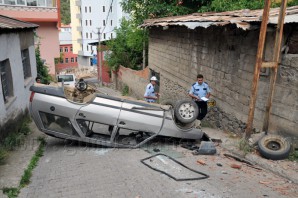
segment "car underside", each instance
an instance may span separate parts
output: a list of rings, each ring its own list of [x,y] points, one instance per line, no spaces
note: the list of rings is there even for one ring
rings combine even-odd
[[[181,112],[179,116],[175,115],[174,111],[174,107],[167,105],[152,104],[137,100],[120,97],[110,96],[99,92],[86,84],[80,87],[76,87],[44,85],[36,85],[30,87],[31,92],[30,103],[29,107],[31,116],[39,129],[48,135],[64,139],[73,140],[113,147],[121,147],[136,148],[141,146],[158,136],[197,140],[202,138],[203,134],[201,130],[194,127],[194,123],[196,118],[197,113],[194,104],[190,101],[186,101],[179,106],[176,112]],[[179,120],[176,119],[180,116]]]

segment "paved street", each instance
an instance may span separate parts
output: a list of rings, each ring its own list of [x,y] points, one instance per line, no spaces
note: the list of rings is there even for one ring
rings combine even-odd
[[[229,166],[236,161],[226,158],[222,155],[225,151],[218,147],[217,148],[219,154],[214,156],[193,156],[190,151],[175,145],[167,145],[165,150],[158,144],[151,144],[151,148],[137,149],[119,149],[101,148],[97,146],[90,146],[66,143],[63,140],[47,137],[47,144],[44,155],[40,160],[38,166],[34,169],[30,184],[21,190],[19,197],[37,198],[44,197],[72,197],[128,197],[133,198],[140,197],[144,198],[161,197],[265,197],[294,197],[298,194],[297,185],[290,183],[286,180],[264,170],[259,170],[246,166],[242,163],[241,169],[234,169]],[[142,164],[140,160],[154,154],[146,151],[151,149],[152,145],[159,150],[159,151],[175,158],[186,166],[210,175],[210,178],[201,180],[189,181],[175,181],[167,176],[153,170]],[[206,165],[197,164],[197,160],[204,160]],[[215,165],[219,162],[221,166]],[[165,166],[169,163],[164,163]],[[177,171],[179,167],[177,164]]]

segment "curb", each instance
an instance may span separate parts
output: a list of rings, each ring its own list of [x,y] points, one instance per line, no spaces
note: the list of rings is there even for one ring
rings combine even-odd
[[[252,154],[251,153],[247,154],[243,157],[243,154],[242,154],[222,145],[221,144],[222,148],[223,148],[235,155],[241,158],[243,158],[251,162],[256,165],[260,166],[262,168],[271,172],[288,180],[296,184],[298,184],[298,175],[296,174],[287,173],[286,171],[278,166],[273,166],[271,163],[271,166],[268,162],[268,159],[263,158],[259,156]]]

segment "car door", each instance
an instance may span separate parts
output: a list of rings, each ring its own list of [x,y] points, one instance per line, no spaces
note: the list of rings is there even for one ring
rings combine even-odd
[[[76,119],[89,121],[92,122],[100,124],[109,125],[116,125],[120,112],[120,111],[122,104],[122,100],[119,98],[114,97],[105,95],[97,95],[95,99],[89,104],[80,108],[76,116]]]
[[[159,131],[163,121],[163,113],[162,109],[156,106],[150,105],[146,103],[139,102],[135,101],[125,100],[123,102],[118,121],[118,126],[122,128],[129,129],[137,131],[150,132],[156,133]]]

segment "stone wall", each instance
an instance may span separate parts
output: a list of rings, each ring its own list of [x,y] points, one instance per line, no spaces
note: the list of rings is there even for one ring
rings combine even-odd
[[[121,91],[123,90],[125,86],[128,86],[129,90],[129,95],[141,100],[143,100],[143,98],[147,84],[149,83],[149,78],[150,72],[148,67],[147,67],[143,70],[138,71],[127,68],[120,66],[120,67],[117,73],[117,80],[115,79],[115,75],[113,75],[114,77],[112,82],[117,83],[117,89]]]
[[[169,97],[176,97],[180,98],[187,97],[187,93],[191,86],[196,80],[196,74],[202,73],[212,89],[212,96],[217,102],[217,108],[211,110],[209,118],[213,123],[221,122],[220,128],[236,132],[243,132],[247,121],[253,76],[258,42],[259,30],[245,31],[232,26],[219,27],[199,28],[194,30],[190,30],[184,27],[171,27],[165,31],[160,28],[154,28],[150,29],[149,47],[149,67],[160,74],[160,92],[162,95],[161,99]],[[298,131],[293,127],[298,124],[297,116],[298,104],[297,96],[298,92],[297,79],[297,72],[296,55],[287,55],[283,57],[283,61],[279,71],[272,108],[272,113],[270,125],[270,131],[286,133],[298,135]],[[265,107],[267,100],[269,85],[269,77],[267,72],[263,72],[260,78],[255,112],[254,127],[259,131],[262,127]],[[265,60],[268,61],[272,58],[272,53],[274,41],[274,32],[268,32],[266,41],[265,52]],[[289,29],[285,27],[285,32]]]

